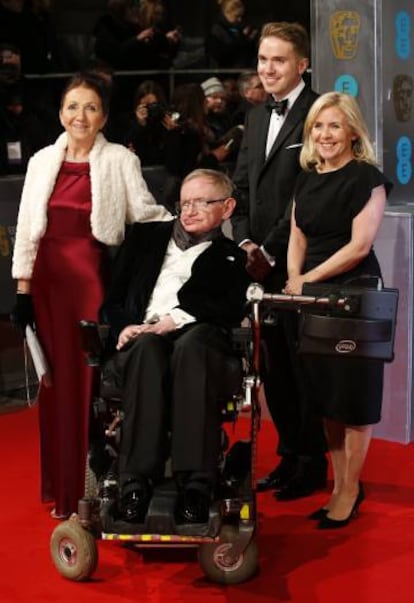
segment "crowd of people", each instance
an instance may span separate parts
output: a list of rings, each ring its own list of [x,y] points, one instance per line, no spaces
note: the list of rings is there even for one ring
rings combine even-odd
[[[183,91],[194,94],[195,85],[173,92],[174,98],[169,97],[165,80],[155,78],[150,82],[138,77],[129,82],[115,76],[118,70],[152,70],[167,69],[174,66],[174,58],[179,51],[183,35],[181,26],[173,24],[166,4],[161,0],[142,0],[138,3],[127,0],[108,0],[106,12],[98,18],[91,35],[94,42],[93,52],[79,66],[100,73],[112,90],[111,109],[105,130],[108,140],[124,144],[135,151],[144,165],[165,165],[169,172],[169,153],[163,140],[177,137],[169,134],[173,129],[188,130],[187,118],[173,105],[183,102]],[[45,145],[53,142],[61,128],[56,116],[61,90],[59,79],[46,81],[29,75],[60,71],[65,64],[52,24],[53,4],[45,1],[31,2],[24,0],[0,0],[0,175],[24,173],[30,156]],[[252,96],[245,101],[244,91],[249,87],[237,83],[237,76],[214,82],[215,92],[206,95],[208,124],[200,123],[194,128],[200,130],[196,155],[203,157],[212,151],[218,161],[234,161],[241,132],[234,131],[225,139],[221,136],[236,125],[242,125]],[[203,48],[204,60],[197,66],[236,67],[243,72],[254,65],[257,31],[245,25],[242,0],[225,0],[217,5],[217,18],[221,27],[227,24],[229,39],[225,41],[225,52],[217,50],[221,34],[213,23],[211,32],[207,33]],[[241,55],[239,36],[245,37],[244,30],[249,31],[249,57],[246,49]],[[215,151],[219,146],[218,141],[231,146],[228,153]],[[168,118],[171,110],[182,117],[178,124]],[[171,179],[186,168],[173,166]],[[199,78],[190,83],[203,86],[204,82]],[[189,116],[191,130],[194,126],[193,116]],[[24,33],[30,29],[30,36]]]
[[[51,0],[0,0],[0,42],[9,42],[19,47],[22,54],[23,69],[25,73],[38,74],[63,71],[68,66],[84,68],[83,62],[91,58],[88,52],[99,61],[116,69],[164,69],[175,65],[175,60],[180,53],[193,63],[197,63],[199,67],[245,67],[254,66],[258,28],[251,25],[243,0],[224,0],[212,3],[206,21],[204,35],[197,36],[192,51],[190,42],[194,37],[194,32],[184,30],[183,25],[177,22],[176,12],[168,0],[107,0],[105,11],[97,12],[95,22],[91,21],[86,34],[90,39],[84,52],[79,52],[77,57],[72,55],[61,31],[59,7]],[[179,59],[177,65],[183,62]]]
[[[122,93],[118,88],[111,67],[95,66],[90,70],[102,78],[111,96],[111,107],[103,130],[108,141],[121,144],[133,151],[139,158],[142,166],[160,166],[166,171],[165,191],[160,201],[171,209],[182,178],[196,167],[218,167],[224,164],[234,164],[241,141],[245,116],[249,109],[265,98],[265,93],[254,70],[242,71],[239,78],[228,78],[224,81],[216,77],[177,85],[170,100],[164,86],[155,79],[142,79],[133,92],[130,102],[120,101]],[[37,94],[32,81],[28,82],[21,71],[20,53],[16,47],[5,44],[0,50],[3,62],[13,66],[4,77],[0,76],[0,175],[11,174],[24,174],[31,156],[44,146],[53,142],[61,130],[61,125],[56,118],[56,94],[52,89],[46,94]]]
[[[356,100],[345,94],[328,92],[320,96],[304,80],[310,53],[307,29],[295,22],[266,23],[260,33],[243,23],[244,6],[240,0],[221,0],[218,20],[207,39],[217,62],[232,55],[225,47],[231,45],[243,68],[237,80],[214,77],[177,86],[170,100],[157,80],[145,80],[139,84],[129,111],[110,113],[109,97],[114,95],[113,70],[137,64],[150,54],[169,65],[180,42],[180,29],[171,24],[161,2],[126,2],[112,0],[96,27],[96,52],[110,66],[75,75],[63,90],[57,117],[64,132],[48,147],[41,128],[28,146],[22,137],[37,125],[28,108],[12,109],[4,162],[19,162],[26,174],[18,220],[13,265],[17,291],[13,320],[23,330],[34,323],[52,367],[53,386],[42,386],[40,396],[41,498],[54,503],[53,516],[63,519],[75,510],[82,491],[88,440],[89,411],[93,385],[90,369],[83,365],[75,324],[82,318],[96,320],[101,313],[112,327],[114,346],[109,367],[124,393],[125,426],[121,444],[119,517],[134,524],[143,521],[154,486],[164,471],[166,432],[171,431],[171,454],[178,491],[176,521],[205,523],[214,494],[218,412],[211,399],[216,399],[222,360],[228,353],[228,329],[241,320],[246,285],[253,279],[269,290],[300,294],[305,283],[352,283],[367,274],[381,280],[381,272],[373,247],[391,184],[376,166],[373,148]],[[329,450],[334,478],[332,491],[325,505],[310,515],[321,529],[342,528],[354,517],[365,496],[361,476],[374,424],[381,419],[383,363],[377,360],[298,357],[298,315],[284,310],[262,328],[268,356],[263,378],[267,404],[278,435],[275,468],[258,482],[258,491],[273,489],[277,501],[301,498],[326,487]],[[162,197],[154,199],[142,176],[141,166],[162,164],[167,172]],[[3,52],[10,67],[4,86],[24,91],[19,49],[8,47]],[[123,242],[126,224],[134,223],[121,247],[110,275],[107,247]],[[221,224],[231,218],[233,242],[222,235]],[[222,170],[227,161],[236,162],[231,182]],[[248,58],[258,44],[257,72]],[[11,116],[27,119],[17,126]]]

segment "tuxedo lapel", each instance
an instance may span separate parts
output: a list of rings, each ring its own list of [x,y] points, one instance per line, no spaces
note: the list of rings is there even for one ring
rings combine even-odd
[[[304,87],[304,89],[288,113],[284,122],[276,138],[268,156],[265,161],[266,165],[285,143],[299,122],[303,122],[309,109],[308,93],[308,89]]]
[[[264,105],[254,110],[257,112],[250,125],[250,141],[249,143],[254,151],[253,157],[254,157],[251,169],[252,186],[255,188],[266,160],[265,155],[267,135],[270,121],[270,114]]]
[[[256,148],[259,150],[260,155],[259,157],[260,165],[263,165],[266,159],[266,154],[265,156],[266,148],[267,138],[270,120],[271,115],[269,111],[265,109],[259,121],[256,134],[257,146]]]

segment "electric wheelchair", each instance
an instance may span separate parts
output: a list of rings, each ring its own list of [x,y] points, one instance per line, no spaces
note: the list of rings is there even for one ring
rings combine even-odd
[[[102,350],[97,324],[85,323],[81,326],[88,363],[97,368],[101,390],[94,401],[91,440],[86,472],[85,495],[79,502],[78,512],[55,529],[51,538],[51,555],[57,570],[66,578],[78,581],[90,577],[96,568],[98,559],[96,538],[130,543],[136,546],[197,546],[200,566],[208,578],[220,584],[236,584],[248,579],[255,573],[258,563],[258,551],[256,543],[256,478],[255,474],[257,439],[260,423],[260,407],[259,396],[264,358],[260,326],[271,323],[273,310],[294,310],[300,313],[299,352],[310,354],[327,354],[339,357],[358,356],[392,361],[399,290],[376,287],[305,285],[302,295],[266,293],[261,285],[254,283],[248,287],[249,326],[233,330],[234,362],[229,364],[229,397],[223,401],[223,421],[236,420],[239,412],[248,412],[250,420],[250,440],[236,442],[228,451],[228,437],[223,435],[221,457],[218,461],[220,478],[215,500],[210,509],[209,519],[206,524],[175,525],[172,511],[176,494],[172,479],[168,477],[156,488],[144,523],[137,528],[113,519],[111,510],[116,502],[119,490],[116,470],[118,445],[122,421],[119,392],[113,390],[101,379],[99,370]]]
[[[251,417],[250,440],[236,441],[229,450],[229,438],[225,429],[221,427],[221,450],[218,460],[218,477],[214,500],[210,507],[208,523],[175,523],[174,508],[177,495],[177,489],[167,459],[164,479],[155,485],[146,517],[142,524],[131,524],[118,518],[115,511],[119,500],[119,487],[117,470],[118,448],[122,432],[122,414],[121,393],[107,377],[101,368],[106,328],[84,320],[79,324],[87,363],[96,369],[96,394],[92,407],[90,443],[85,476],[85,496],[79,501],[78,513],[56,527],[51,538],[51,553],[54,564],[64,577],[78,581],[90,577],[96,568],[98,557],[96,538],[118,541],[136,546],[197,546],[200,566],[206,575],[215,582],[227,584],[243,582],[256,572],[258,557],[255,534],[256,522],[256,505],[254,481],[255,447],[260,415],[257,397],[253,392],[255,385],[252,364],[252,339],[250,325],[231,330],[233,355],[227,358],[222,370],[227,395],[219,400],[222,423],[235,422],[240,412]]]

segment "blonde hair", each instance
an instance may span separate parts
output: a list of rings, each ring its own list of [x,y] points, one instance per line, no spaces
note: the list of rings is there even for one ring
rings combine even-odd
[[[300,156],[300,164],[303,169],[308,171],[319,167],[322,163],[311,136],[312,129],[321,111],[328,108],[336,107],[342,112],[346,119],[347,123],[356,139],[352,141],[352,154],[355,159],[373,164],[377,163],[373,146],[370,140],[369,133],[358,104],[353,96],[348,94],[336,92],[329,92],[320,96],[314,103],[310,109],[304,124],[303,139],[303,145]]]
[[[223,0],[221,3],[221,10],[225,17],[230,17],[230,18],[234,17],[243,16],[245,11],[245,7],[242,0]]]
[[[140,0],[139,7],[139,17],[140,25],[143,29],[155,26],[161,21],[165,14],[165,8],[162,0]]]

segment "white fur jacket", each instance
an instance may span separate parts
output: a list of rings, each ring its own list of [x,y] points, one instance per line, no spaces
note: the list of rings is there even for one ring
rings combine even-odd
[[[171,215],[162,205],[157,205],[143,178],[139,159],[130,151],[121,145],[109,143],[100,132],[97,137],[89,155],[92,201],[91,220],[91,232],[97,240],[108,245],[119,245],[124,237],[125,223],[156,221],[164,221],[172,219]],[[30,279],[40,240],[47,228],[47,208],[67,147],[67,135],[63,132],[54,144],[42,149],[33,156],[29,162],[22,193],[18,217],[12,269],[12,276],[16,279]]]

